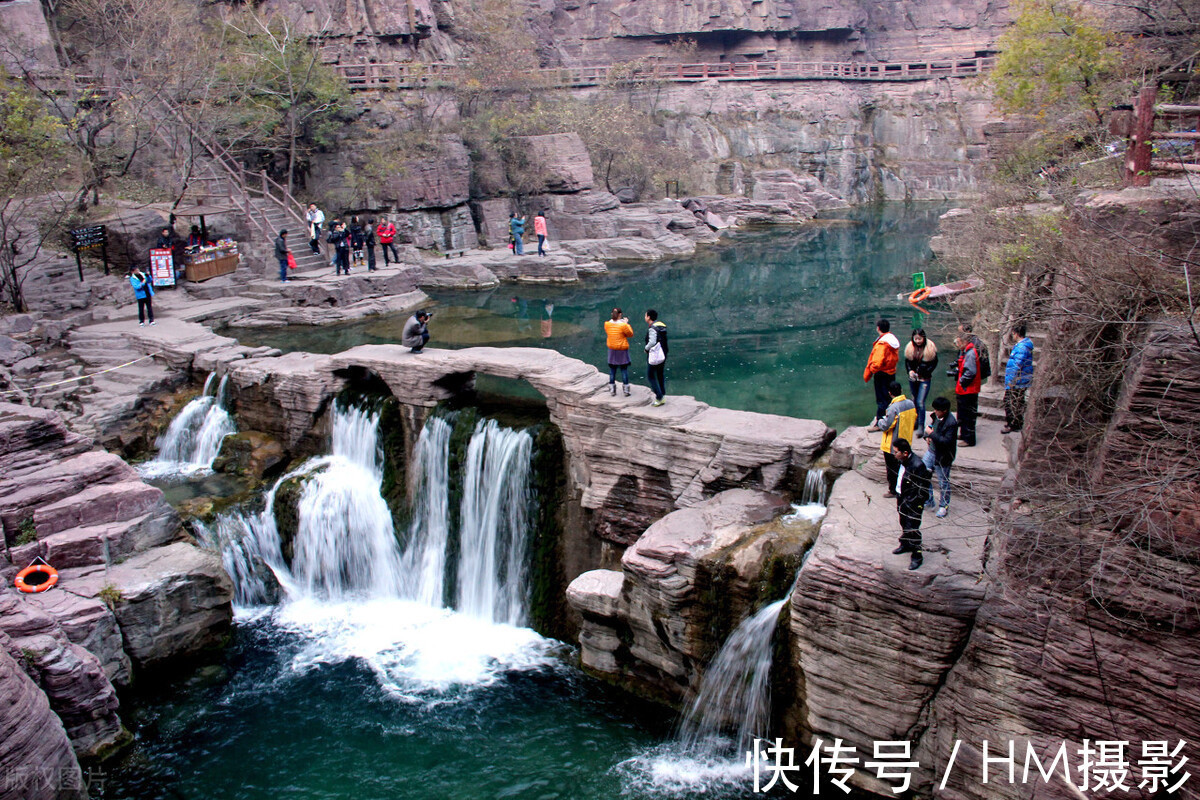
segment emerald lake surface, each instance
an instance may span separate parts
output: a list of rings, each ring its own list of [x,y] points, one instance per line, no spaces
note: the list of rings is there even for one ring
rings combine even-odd
[[[924,270],[932,284],[943,277],[928,247],[945,204],[915,204],[851,211],[806,225],[734,233],[688,258],[660,264],[612,265],[608,274],[565,285],[534,286],[509,284],[483,292],[432,290],[431,347],[508,346],[549,347],[607,370],[603,324],[614,306],[623,308],[635,330],[631,381],[645,386],[645,358],[638,351],[644,338],[644,310],[655,307],[670,331],[670,356],[666,368],[668,394],[688,394],[716,406],[823,420],[837,429],[868,422],[874,408],[873,389],[861,380],[878,316],[890,317],[898,337],[905,342],[914,320],[912,308],[895,297],[912,289],[911,273]],[[244,343],[333,354],[363,343],[398,343],[407,314],[337,326],[226,330]],[[931,334],[944,352],[949,344],[931,326]]]

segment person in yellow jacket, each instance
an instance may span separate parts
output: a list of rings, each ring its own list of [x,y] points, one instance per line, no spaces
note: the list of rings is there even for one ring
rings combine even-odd
[[[867,429],[884,431],[880,448],[884,454],[888,481],[888,491],[884,497],[896,497],[896,483],[901,461],[892,453],[892,443],[899,438],[911,443],[913,431],[917,421],[916,407],[913,401],[904,397],[901,385],[894,380],[887,389],[891,399],[883,417],[878,424]]]
[[[610,394],[616,396],[616,373],[619,368],[622,373],[624,395],[629,397],[631,393],[628,372],[630,363],[629,348],[629,340],[634,336],[634,332],[627,319],[623,317],[621,308],[613,308],[610,320],[604,323],[608,352],[608,362],[610,374]]]

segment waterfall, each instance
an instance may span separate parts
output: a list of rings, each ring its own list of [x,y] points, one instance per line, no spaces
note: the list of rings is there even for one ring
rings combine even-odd
[[[698,694],[686,712],[681,725],[680,741],[688,752],[711,751],[720,749],[722,730],[737,729],[737,753],[744,753],[751,747],[754,738],[766,738],[770,721],[770,670],[773,658],[772,637],[785,599],[770,604],[740,624],[726,641],[704,674]]]
[[[417,443],[414,460],[414,470],[416,477],[413,520],[409,532],[410,545],[404,553],[403,572],[409,579],[408,595],[424,605],[437,607],[443,605],[450,526],[449,509],[449,448],[452,431],[452,425],[440,417],[432,417],[424,427]]]
[[[290,571],[296,589],[304,596],[338,598],[357,595],[371,597],[400,597],[404,588],[401,563],[390,510],[380,493],[383,477],[382,456],[378,443],[379,414],[359,408],[334,407],[331,455],[310,460],[287,478],[305,478],[297,506],[297,528]]]
[[[784,521],[792,522],[799,521],[816,522],[823,518],[827,510],[827,501],[828,487],[825,478],[825,470],[820,468],[813,468],[808,471],[803,490],[800,504],[792,504],[792,514],[785,516]]]
[[[278,586],[269,564],[282,562],[277,550],[274,554],[262,552],[263,537],[254,535],[255,527],[261,523],[261,519],[251,518],[239,513],[220,516],[211,527],[197,521],[192,522],[202,543],[221,554],[223,565],[234,586],[234,605],[245,608],[268,605],[278,600]]]
[[[226,409],[228,376],[222,377],[215,391],[210,394],[216,374],[210,372],[201,395],[186,405],[156,442],[159,451],[156,457],[142,466],[142,475],[157,476],[177,473],[188,474],[210,470],[225,436],[236,432],[236,425]]]
[[[502,428],[493,420],[479,420],[469,445],[461,510],[460,557],[458,568],[457,610],[479,618],[516,625],[525,622],[525,559],[528,529],[529,479],[533,437],[527,432]]]

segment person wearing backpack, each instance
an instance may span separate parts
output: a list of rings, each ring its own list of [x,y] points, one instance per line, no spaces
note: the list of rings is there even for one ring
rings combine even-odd
[[[957,402],[957,413],[959,424],[959,435],[963,447],[971,447],[976,445],[976,421],[978,410],[978,401],[982,380],[978,354],[975,346],[966,333],[960,333],[954,341],[960,352],[956,367],[956,375],[955,390]]]
[[[652,406],[662,406],[665,402],[665,363],[668,352],[668,338],[666,325],[658,320],[658,312],[652,308],[645,312],[645,320],[648,326],[644,349],[647,354],[648,360],[647,376],[650,387],[656,398]]]

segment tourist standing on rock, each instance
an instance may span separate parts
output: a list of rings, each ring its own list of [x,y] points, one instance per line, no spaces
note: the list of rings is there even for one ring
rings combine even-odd
[[[320,255],[320,249],[319,245],[322,225],[325,223],[325,216],[315,203],[310,203],[306,215],[306,219],[309,223],[310,241],[310,246],[314,254]]]
[[[288,279],[288,261],[289,251],[286,240],[288,233],[287,229],[281,229],[278,235],[274,242],[275,256],[278,261],[280,273],[280,281],[285,283]]]
[[[1026,334],[1026,325],[1017,323],[1010,333],[1013,346],[1006,364],[1004,404],[1006,424],[1001,433],[1006,434],[1023,429],[1026,393],[1032,381],[1033,369],[1033,342]]]
[[[537,236],[538,242],[538,256],[546,256],[544,247],[548,233],[546,216],[547,210],[542,210],[534,219],[534,231]]]
[[[616,396],[616,376],[618,368],[622,374],[624,395],[628,397],[631,393],[628,371],[631,362],[629,352],[629,340],[634,336],[634,332],[627,319],[623,317],[621,308],[614,308],[611,313],[611,319],[603,324],[606,334],[608,353],[608,362],[610,374],[610,394]]]
[[[350,275],[350,238],[343,223],[335,222],[328,236],[328,242],[334,245],[335,253],[336,274],[340,275],[344,271],[345,275]]]
[[[876,323],[877,337],[873,345],[863,376],[864,382],[873,382],[876,401],[876,413],[871,425],[877,426],[879,419],[883,417],[890,400],[888,388],[895,379],[896,370],[899,359],[899,341],[890,331],[890,322],[886,319],[881,319]]]
[[[912,400],[916,408],[917,420],[916,437],[924,436],[922,428],[925,420],[926,399],[930,390],[933,373],[938,363],[938,353],[935,343],[929,341],[923,328],[913,330],[910,341],[906,346],[904,355]]]
[[[389,265],[388,252],[390,248],[394,261],[399,265],[400,259],[394,241],[397,231],[395,226],[390,220],[384,219],[379,222],[376,231],[381,248],[385,265]]]
[[[353,251],[351,261],[356,268],[362,268],[365,264],[365,260],[364,253],[366,238],[364,229],[358,217],[354,215],[351,220],[349,235],[350,246]]]
[[[883,453],[887,472],[888,490],[884,497],[895,497],[897,493],[896,480],[900,464],[892,453],[892,443],[897,438],[912,442],[912,433],[919,422],[913,401],[904,397],[901,385],[894,381],[889,385],[889,395],[891,399],[883,417],[876,426],[868,427],[870,431],[880,430],[884,432],[880,448]]]
[[[432,313],[422,309],[417,311],[405,324],[402,335],[402,345],[410,347],[412,353],[420,353],[431,337],[426,327]]]
[[[148,318],[149,325],[155,325],[152,303],[154,292],[152,282],[149,277],[138,268],[134,268],[129,277],[130,283],[135,293],[138,309],[139,326],[144,326]]]
[[[967,338],[967,333],[960,333],[954,341],[960,352],[956,368],[956,379],[955,388],[959,426],[959,436],[964,447],[971,447],[976,445],[976,420],[978,412],[978,402],[981,385],[981,375],[978,355],[975,344]]]
[[[936,397],[932,403],[932,413],[925,433],[928,447],[923,460],[926,467],[938,477],[939,499],[937,517],[942,518],[946,516],[951,497],[950,470],[956,456],[958,423],[954,416],[950,411],[950,401],[944,397]],[[932,489],[926,508],[934,508]]]
[[[644,349],[647,354],[648,360],[647,376],[650,387],[656,398],[651,406],[660,406],[664,404],[665,390],[665,363],[668,353],[668,337],[666,325],[658,320],[658,312],[652,308],[645,312],[645,320],[648,326]]]
[[[899,547],[893,551],[894,556],[911,552],[909,570],[916,570],[923,564],[922,541],[920,528],[924,508],[930,496],[930,472],[922,461],[912,452],[911,443],[903,438],[896,438],[892,444],[892,455],[900,464],[897,480],[897,503],[901,532]]]
[[[376,271],[376,256],[375,251],[376,245],[375,228],[376,224],[374,219],[369,219],[365,228],[364,237],[367,256],[367,265],[368,271]]]
[[[517,213],[513,212],[510,216],[509,222],[511,235],[513,240],[513,250],[516,255],[523,255],[523,242],[522,238],[524,233],[525,217],[518,217]]]

